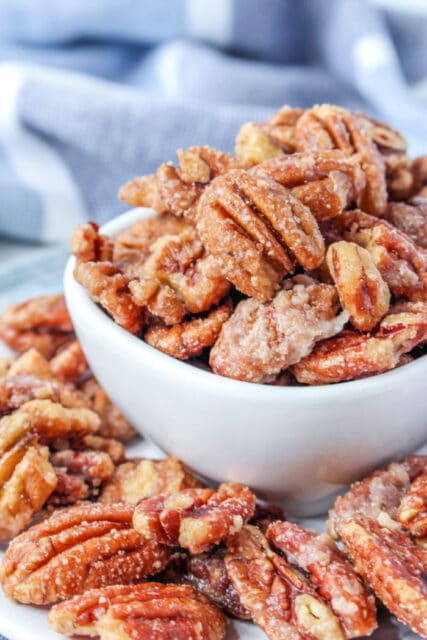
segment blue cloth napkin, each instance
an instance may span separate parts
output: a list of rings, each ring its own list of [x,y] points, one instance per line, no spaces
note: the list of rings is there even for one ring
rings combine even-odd
[[[328,101],[374,113],[406,131],[414,155],[427,149],[427,7],[423,0],[370,0],[181,0],[37,0],[0,0],[0,236],[48,242],[66,239],[77,222],[90,218],[102,223],[126,208],[116,199],[117,187],[132,176],[149,172],[165,160],[174,160],[176,148],[203,143],[231,151],[236,132],[243,120],[262,119],[282,104],[306,106]]]

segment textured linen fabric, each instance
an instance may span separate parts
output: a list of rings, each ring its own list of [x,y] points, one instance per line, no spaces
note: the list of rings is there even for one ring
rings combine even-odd
[[[0,235],[49,242],[67,238],[77,222],[90,218],[103,222],[126,208],[116,199],[117,187],[131,176],[151,171],[161,162],[174,159],[176,148],[205,143],[231,151],[239,124],[248,119],[263,118],[284,103],[306,107],[314,103],[331,102],[372,112],[406,131],[411,141],[412,154],[427,149],[427,6],[418,0],[404,0],[397,9],[384,9],[386,0],[165,0],[0,0]]]

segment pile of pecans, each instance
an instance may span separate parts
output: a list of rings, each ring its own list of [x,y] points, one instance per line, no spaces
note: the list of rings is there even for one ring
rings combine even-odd
[[[138,177],[121,188],[119,196],[129,205],[151,207],[158,215],[144,219],[112,239],[100,235],[95,223],[78,226],[72,239],[76,279],[119,325],[143,338],[150,345],[182,361],[199,359],[216,374],[244,381],[282,385],[334,383],[377,374],[407,363],[420,354],[427,335],[427,156],[412,160],[406,155],[406,139],[388,125],[332,105],[320,105],[306,110],[284,107],[264,123],[245,123],[237,135],[235,156],[205,146],[178,151],[178,165],[162,164],[153,175]]]
[[[376,595],[397,618],[427,638],[427,590],[424,577],[427,570],[427,456],[414,456],[379,471],[354,485],[330,511],[329,534],[320,534],[287,521],[281,509],[258,501],[249,488],[228,482],[212,489],[206,486],[173,457],[162,460],[126,459],[123,443],[135,433],[92,376],[71,325],[62,296],[39,297],[7,308],[0,320],[0,336],[8,345],[23,352],[0,362],[0,542],[10,541],[0,567],[0,582],[7,597],[19,603],[52,606],[47,619],[52,629],[66,635],[100,636],[102,640],[224,640],[229,616],[257,624],[271,640],[347,640],[371,634],[377,627]],[[316,300],[319,315],[328,299]],[[309,290],[315,301],[316,290]]]

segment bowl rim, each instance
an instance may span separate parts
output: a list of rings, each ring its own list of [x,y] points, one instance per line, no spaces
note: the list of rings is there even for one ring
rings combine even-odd
[[[188,378],[188,383],[201,382],[214,387],[223,393],[233,395],[258,394],[277,399],[281,394],[283,398],[319,400],[329,396],[331,400],[345,392],[360,396],[368,391],[371,394],[381,390],[382,385],[393,384],[400,378],[399,386],[402,386],[405,375],[423,373],[427,374],[427,353],[412,362],[383,373],[359,379],[321,385],[293,386],[284,386],[255,383],[228,378],[189,364],[166,354],[145,343],[141,338],[127,331],[119,325],[91,299],[86,290],[74,279],[73,272],[75,264],[75,257],[71,255],[67,262],[64,273],[64,291],[68,306],[70,298],[78,305],[79,313],[92,316],[93,324],[98,326],[101,331],[109,333],[114,340],[126,348],[130,347],[140,351],[145,363],[168,367],[179,376]],[[107,235],[114,236],[138,221],[157,214],[153,209],[140,207],[132,209],[116,217],[102,226],[99,231]]]

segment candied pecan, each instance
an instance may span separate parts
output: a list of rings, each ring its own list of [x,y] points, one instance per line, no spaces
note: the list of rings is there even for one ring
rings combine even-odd
[[[145,333],[144,339],[148,344],[165,353],[179,359],[184,360],[197,356],[207,347],[211,346],[217,340],[223,325],[229,318],[233,310],[231,300],[227,299],[223,304],[208,312],[204,317],[197,317],[179,324],[169,327],[161,325],[155,324],[149,327]]]
[[[120,442],[112,438],[105,438],[96,434],[90,434],[78,438],[77,440],[73,439],[71,441],[61,440],[54,443],[56,450],[61,450],[69,448],[71,443],[73,450],[83,450],[90,449],[96,451],[102,451],[108,454],[116,465],[124,461],[125,457],[125,446]]]
[[[272,298],[282,276],[292,271],[296,262],[308,269],[317,268],[324,256],[324,242],[316,221],[308,208],[285,188],[262,173],[257,174],[237,170],[215,179],[205,191],[200,199],[196,224],[202,240],[209,251],[221,259],[225,275],[239,290],[264,302]]]
[[[112,261],[129,277],[136,277],[140,275],[141,266],[149,255],[151,245],[160,237],[166,235],[176,235],[191,228],[183,219],[170,214],[164,214],[142,219],[115,237],[113,251],[113,257]]]
[[[73,504],[78,500],[97,497],[99,493],[101,485],[113,475],[115,467],[111,458],[106,452],[90,450],[77,451],[69,449],[65,449],[54,453],[50,456],[50,462],[54,467],[58,477],[58,485],[49,500],[49,504]],[[80,487],[77,498],[76,491],[77,483]],[[83,487],[85,491],[83,496]]]
[[[417,193],[417,195],[421,195],[420,192],[427,183],[427,155],[425,155],[415,159],[412,165],[412,169],[414,177],[415,185],[415,190]]]
[[[211,489],[193,488],[181,490],[169,496],[161,495],[141,501],[136,507],[134,517],[134,527],[149,539],[154,538],[165,544],[172,546],[179,545],[194,554],[208,550],[211,546],[220,542],[232,533],[238,531],[253,514],[255,507],[255,496],[245,487],[231,483],[224,483],[215,491]]]
[[[88,262],[111,261],[113,254],[113,244],[110,239],[104,236],[99,233],[99,226],[93,222],[88,222],[77,226],[73,233],[71,241],[71,250],[77,261]]]
[[[386,214],[386,218],[389,222],[402,231],[413,240],[415,244],[427,250],[427,200],[419,200],[412,203],[394,202],[389,203]]]
[[[326,258],[328,268],[337,289],[343,309],[347,310],[350,315],[350,320],[354,327],[363,331],[368,331],[374,327],[388,311],[390,300],[390,290],[375,265],[369,252],[358,245],[351,242],[341,241],[329,245]]]
[[[285,638],[300,640],[313,637],[322,640],[344,639],[345,635],[338,619],[330,607],[318,594],[315,589],[302,573],[293,568],[282,558],[271,550],[265,537],[255,526],[247,525],[227,540],[227,553],[225,557],[225,563],[228,575],[239,596],[242,605],[248,609],[253,619],[263,630],[270,640],[281,640]]]
[[[97,413],[101,420],[101,424],[97,433],[104,438],[112,438],[121,442],[126,442],[135,436],[136,432],[119,410],[112,402],[105,392],[93,376],[83,382],[80,388],[88,402],[88,406]]]
[[[371,138],[382,151],[387,150],[406,152],[408,144],[404,135],[389,125],[381,121],[371,118],[363,113],[356,113],[357,117],[363,120],[364,125]]]
[[[51,628],[59,633],[71,636],[78,635],[98,635],[104,640],[114,637],[123,640],[162,640],[169,638],[176,640],[224,640],[226,632],[227,621],[223,613],[214,605],[188,585],[164,584],[151,582],[132,586],[119,585],[93,589],[68,601],[55,605],[49,613],[48,621]]]
[[[260,163],[271,158],[296,151],[295,130],[296,123],[303,112],[301,109],[285,106],[263,123],[250,122],[243,124],[236,138],[236,142],[235,149],[237,158],[241,161],[244,166],[249,167]]]
[[[253,169],[253,173],[263,173],[291,190],[291,193],[308,206],[317,220],[322,221],[338,216],[350,203],[354,202],[365,186],[366,182],[364,174],[356,158],[347,156],[338,149],[328,151],[315,151],[298,153],[264,162]]]
[[[92,411],[84,407],[74,408],[65,408],[61,404],[47,400],[29,400],[14,412],[0,419],[0,448],[4,442],[21,438],[30,433],[36,433],[43,443],[50,443],[58,439],[70,439],[77,440],[82,437],[97,431],[100,423],[99,417]]]
[[[257,526],[261,531],[265,532],[269,525],[277,520],[283,520],[285,516],[283,509],[279,506],[263,502],[258,502],[257,500],[253,517],[249,520],[249,524]]]
[[[214,372],[224,376],[252,382],[267,382],[272,377],[310,353],[316,341],[334,335],[340,331],[349,317],[347,312],[336,315],[338,308],[338,298],[334,286],[318,283],[305,276],[298,276],[286,283],[286,288],[279,292],[270,304],[262,304],[254,299],[245,300],[239,303],[230,319],[224,324],[219,337],[210,354],[210,364]]]
[[[137,304],[146,305],[152,314],[158,316],[168,324],[175,324],[181,321],[186,313],[201,313],[216,305],[229,291],[230,285],[225,279],[219,266],[218,260],[211,255],[207,255],[195,229],[190,228],[175,235],[165,235],[156,240],[151,246],[149,255],[141,269],[142,280],[131,281],[129,287]],[[170,322],[167,316],[172,316]],[[165,310],[162,314],[162,305]],[[158,299],[163,294],[163,299]]]
[[[306,530],[294,524],[283,521],[279,521],[270,525],[267,531],[267,538],[274,547],[284,553],[289,562],[299,567],[309,574],[310,579],[317,588],[320,595],[330,602],[331,609],[340,620],[347,638],[353,638],[368,635],[377,627],[375,602],[373,596],[368,594],[361,579],[356,573],[348,558],[342,553],[328,535]]]
[[[28,375],[8,376],[0,378],[0,416],[10,413],[27,402],[34,399],[47,400],[58,402],[66,408],[74,408],[87,407],[88,404],[83,394],[77,390],[71,385]]]
[[[391,307],[389,314],[381,322],[377,329],[372,334],[361,334],[355,331],[345,330],[340,334],[330,339],[322,341],[316,345],[311,354],[301,360],[292,367],[292,372],[300,383],[315,385],[338,382],[374,375],[394,368],[400,365],[402,356],[427,339],[427,307],[425,303],[404,303],[398,308]]]
[[[0,578],[5,594],[10,598],[19,602],[38,604],[54,603],[92,589],[111,584],[132,584],[158,572],[165,566],[169,556],[167,548],[154,541],[145,540],[132,526],[133,507],[121,503],[117,505],[103,505],[91,503],[82,503],[63,510],[56,511],[49,518],[27,530],[14,539],[7,550],[0,568]]]
[[[0,543],[16,535],[29,524],[33,516],[38,512],[54,490],[57,484],[57,479],[53,468],[48,459],[49,453],[47,447],[39,445],[35,435],[30,434],[18,440],[11,438],[6,439],[2,429],[0,447]]]
[[[54,467],[54,471],[57,479],[57,483],[55,489],[46,502],[44,511],[47,518],[50,514],[50,510],[57,507],[73,505],[89,497],[89,487],[82,477],[69,474],[65,468]]]
[[[0,378],[3,378],[7,373],[11,366],[15,360],[15,358],[11,356],[0,356]]]
[[[59,350],[51,360],[50,359],[49,365],[53,376],[61,381],[74,383],[78,382],[87,371],[88,369],[88,365],[83,351],[79,342],[76,340],[71,342],[64,348]]]
[[[100,498],[100,502],[111,503],[122,501],[128,504],[136,504],[143,499],[161,494],[167,496],[184,489],[201,486],[199,482],[185,470],[181,462],[175,458],[169,457],[163,460],[140,459],[125,462],[117,467],[111,480],[104,485]]]
[[[183,582],[190,585],[214,602],[228,613],[237,618],[245,620],[250,620],[251,616],[248,610],[243,607],[235,590],[227,574],[224,561],[225,552],[225,548],[221,547],[217,547],[212,550],[195,556],[188,557],[183,572],[173,581]]]
[[[306,111],[296,123],[296,138],[299,149],[304,151],[338,149],[349,155],[356,154],[366,177],[366,186],[359,198],[359,206],[366,211],[375,215],[380,216],[384,213],[387,202],[387,196],[384,161],[366,126],[366,119],[356,114],[352,114],[341,108],[326,104],[314,107]]]
[[[184,151],[178,150],[179,167],[177,168],[170,164],[164,164],[160,166],[154,175],[135,179],[121,188],[119,192],[119,197],[130,205],[151,207],[159,213],[169,212],[179,216],[183,216],[191,221],[193,217],[196,203],[205,186],[216,176],[240,167],[240,162],[230,155],[206,146],[200,147],[191,147]]]
[[[55,295],[45,295],[30,299],[7,307],[0,318],[0,337],[12,350],[22,353],[33,347],[39,350],[45,358],[50,358],[60,346],[65,344],[73,338],[73,330],[70,318],[67,311],[62,293]]]
[[[52,380],[53,376],[49,361],[35,348],[31,348],[14,360],[7,373],[8,377],[32,376],[42,380]]]
[[[398,520],[401,505],[405,506],[405,498],[427,467],[427,456],[411,456],[399,464],[394,463],[384,470],[377,471],[361,481],[354,484],[344,496],[337,499],[330,513],[329,527],[332,534],[342,540],[355,565],[356,570],[367,580],[377,595],[397,618],[422,635],[427,634],[427,588],[424,578],[427,567],[427,553],[406,535],[401,532]]]
[[[423,538],[427,536],[427,458],[426,460],[425,469],[414,481],[403,498],[399,506],[397,517],[403,528],[409,531],[410,534],[416,538]]]
[[[144,319],[141,308],[137,306],[133,300],[128,287],[129,279],[116,267],[111,262],[78,262],[74,271],[74,276],[79,283],[88,290],[89,294],[93,300],[101,305],[118,324],[132,333],[137,333],[141,330]]]
[[[370,252],[374,262],[392,292],[397,296],[403,296],[415,301],[427,299],[427,253],[415,245],[408,236],[385,220],[380,220],[361,211],[355,210],[345,212],[337,220],[337,224],[341,230],[345,239],[356,243],[364,247]]]
[[[388,195],[391,200],[405,200],[414,194],[417,188],[416,181],[413,170],[413,162],[404,152],[387,150],[382,153],[385,165],[386,173],[386,179]]]

